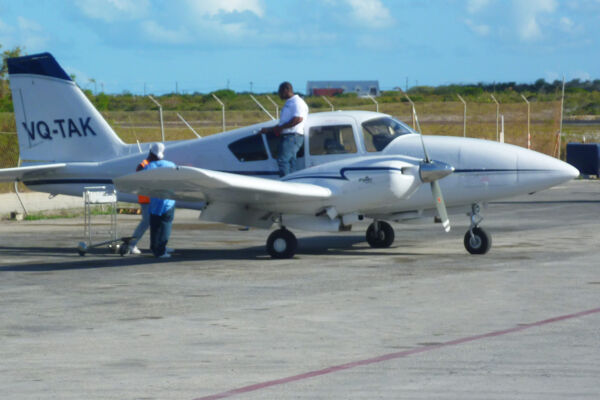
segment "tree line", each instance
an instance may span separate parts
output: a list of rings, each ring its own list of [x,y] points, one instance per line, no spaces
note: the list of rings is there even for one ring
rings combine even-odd
[[[494,95],[498,101],[506,103],[522,101],[521,94],[531,101],[555,101],[559,99],[562,89],[562,81],[558,80],[549,83],[544,79],[539,79],[532,83],[503,82],[467,84],[455,84],[435,86],[414,86],[407,91],[412,101],[418,102],[449,101],[457,101],[457,94],[469,102],[488,103],[493,101],[490,95]],[[600,79],[590,80],[573,79],[565,83],[566,105],[566,113],[570,115],[585,114],[600,115]],[[100,111],[135,111],[153,109],[155,105],[143,96],[135,95],[125,91],[119,94],[111,94],[82,89],[90,100]],[[219,110],[220,106],[214,99],[211,93],[196,93],[189,94],[169,93],[157,97],[165,110]],[[13,112],[12,101],[8,83],[7,58],[22,56],[26,52],[18,46],[1,52],[2,62],[0,72],[0,112]],[[239,93],[226,89],[213,92],[226,104],[228,110],[248,110],[256,107],[247,92]],[[332,96],[332,100],[337,107],[349,107],[371,104],[371,100],[358,97],[354,92]],[[382,103],[408,102],[408,100],[403,92],[399,90],[382,91],[378,101]],[[320,97],[307,97],[307,103],[313,108],[328,108],[327,104]],[[268,95],[282,105],[275,93],[263,93],[259,95]],[[95,83],[95,78],[88,81]],[[71,76],[74,81],[77,77]]]

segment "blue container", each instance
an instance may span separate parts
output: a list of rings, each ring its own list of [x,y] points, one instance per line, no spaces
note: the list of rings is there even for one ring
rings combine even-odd
[[[567,162],[579,170],[581,175],[593,175],[600,176],[600,143],[568,143],[566,149],[567,154],[566,159]]]

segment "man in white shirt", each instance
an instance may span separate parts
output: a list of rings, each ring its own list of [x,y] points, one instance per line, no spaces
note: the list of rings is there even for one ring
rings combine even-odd
[[[309,108],[302,98],[294,94],[292,85],[288,82],[284,82],[280,84],[278,92],[280,98],[286,101],[281,111],[279,124],[273,127],[263,128],[258,133],[273,134],[276,136],[281,136],[278,152],[278,164],[280,176],[282,177],[296,170],[296,155],[298,151],[302,146],[304,142],[304,127],[308,114]]]

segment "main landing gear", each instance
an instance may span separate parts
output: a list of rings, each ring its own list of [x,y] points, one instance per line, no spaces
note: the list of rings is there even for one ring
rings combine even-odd
[[[373,248],[386,248],[391,246],[395,238],[395,234],[393,229],[391,225],[384,221],[380,221],[376,220],[370,224],[366,232],[366,239],[369,245]]]
[[[267,240],[266,246],[268,254],[273,258],[283,259],[292,258],[295,254],[297,247],[297,240],[294,234],[282,226],[281,228],[271,233]]]
[[[490,250],[492,243],[491,235],[478,226],[484,220],[480,215],[480,208],[479,204],[473,204],[471,207],[471,212],[468,214],[471,219],[471,224],[469,229],[464,236],[464,245],[466,249],[470,254],[481,255],[486,253]]]
[[[479,226],[483,219],[480,214],[481,209],[479,204],[473,204],[469,213],[471,224],[469,229],[464,236],[464,245],[467,251],[471,254],[480,255],[485,254],[490,250],[492,243],[491,235]],[[267,252],[272,258],[283,259],[291,258],[295,255],[298,243],[294,234],[288,230],[279,222],[280,228],[271,233],[268,238],[266,245]],[[369,226],[366,232],[366,239],[369,245],[373,248],[388,248],[393,244],[395,237],[394,230],[390,224],[384,221],[375,220]]]

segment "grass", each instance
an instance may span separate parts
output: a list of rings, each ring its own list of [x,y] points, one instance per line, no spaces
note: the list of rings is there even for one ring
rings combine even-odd
[[[105,111],[101,113],[125,143],[161,141],[160,121],[156,110],[141,110],[137,111]],[[439,101],[415,102],[423,134],[463,136],[463,104],[459,102]],[[552,156],[555,149],[556,135],[559,130],[560,101],[538,101],[531,103],[531,128],[532,149]],[[467,104],[467,136],[492,140],[496,140],[496,104],[489,102],[472,103]],[[525,147],[527,146],[527,105],[523,102],[500,104],[500,113],[504,115],[505,127],[505,142]],[[0,168],[15,167],[18,161],[18,144],[13,113],[4,112],[0,114]],[[222,131],[222,112],[218,109],[213,110],[188,110],[179,112],[194,128],[202,136],[216,134]],[[270,120],[255,104],[249,104],[247,109],[226,111],[226,129],[229,130]],[[600,141],[600,121],[594,125],[563,125],[561,156],[564,160],[566,144],[571,141],[582,142],[584,135],[588,141]],[[179,119],[176,111],[166,110],[164,114],[165,140],[179,140],[192,139],[196,137]],[[411,125],[412,115],[410,103],[402,101],[387,102],[381,98],[378,111],[390,114]],[[375,111],[375,105],[368,99],[354,99],[345,107],[343,99],[332,98],[333,103],[342,104],[341,109],[354,109]],[[330,107],[321,98],[308,98],[311,112],[329,111]],[[14,191],[13,183],[0,183],[0,192],[9,192]],[[262,96],[256,97],[275,115],[274,107]],[[271,96],[282,108],[279,99]],[[21,184],[20,190],[27,191]]]

